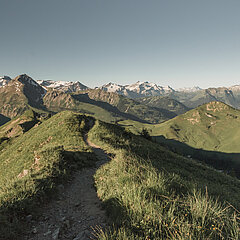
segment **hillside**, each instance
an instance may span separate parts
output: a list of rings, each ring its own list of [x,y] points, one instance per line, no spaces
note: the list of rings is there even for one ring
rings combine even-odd
[[[72,171],[82,167],[92,165],[96,157],[92,154],[92,150],[83,142],[83,135],[88,128],[87,122],[92,118],[70,112],[61,112],[48,120],[24,133],[7,144],[0,150],[0,207],[0,215],[1,223],[0,227],[1,239],[16,239],[17,233],[27,229],[27,222],[23,222],[19,219],[29,214],[33,214],[40,202],[46,200],[46,193],[55,188],[57,183],[65,179]]]
[[[115,93],[111,93],[100,90],[92,89],[90,90],[81,91],[77,93],[65,93],[57,91],[48,91],[43,99],[44,104],[47,109],[54,112],[58,112],[64,110],[71,110],[83,113],[89,114],[101,120],[108,122],[114,122],[127,119],[132,120],[149,123],[158,123],[172,118],[177,115],[166,109],[161,109],[152,107],[145,105],[133,100],[119,95]]]
[[[0,139],[7,141],[11,139],[19,136],[31,129],[31,128],[36,127],[42,123],[45,120],[50,117],[50,115],[45,113],[40,113],[36,112],[31,109],[28,110],[26,110],[23,114],[12,119],[13,120],[9,119],[9,121],[2,126],[0,128]]]
[[[144,121],[134,116],[120,111],[115,107],[110,104],[104,103],[106,102],[101,102],[95,101],[91,99],[84,93],[77,94],[73,94],[56,91],[48,91],[43,99],[45,107],[50,111],[54,112],[58,112],[66,110],[69,110],[86,114],[93,116],[98,119],[108,122],[114,122],[125,119],[132,119],[142,121]]]
[[[240,185],[238,180],[201,164],[193,160],[185,158],[173,153],[162,147],[139,136],[134,135],[115,125],[105,123],[83,115],[67,111],[63,111],[44,121],[39,125],[30,129],[14,139],[0,151],[0,201],[1,205],[0,212],[1,225],[0,230],[2,239],[21,239],[23,231],[27,230],[27,222],[23,221],[29,214],[34,215],[49,196],[56,198],[56,184],[66,180],[74,171],[85,166],[92,166],[96,160],[91,147],[87,145],[84,136],[87,132],[90,140],[109,153],[112,158],[110,162],[98,169],[95,175],[95,182],[98,196],[102,200],[112,222],[109,229],[104,230],[95,228],[95,236],[99,239],[172,239],[183,239],[188,236],[192,239],[215,239],[219,237],[237,239],[239,232],[239,217],[230,203],[238,210],[240,207],[238,199],[240,192]]]
[[[173,139],[187,144],[190,146],[198,148],[202,148],[206,150],[211,150],[224,152],[231,153],[240,153],[240,145],[237,143],[240,139],[240,111],[233,108],[223,103],[219,102],[210,102],[179,116],[153,128],[152,131],[153,136],[157,136],[162,135],[169,139]]]
[[[98,230],[96,235],[101,239],[174,239],[238,239],[239,235],[239,219],[233,218],[234,226],[231,231],[228,227],[231,221],[229,217],[235,210],[230,208],[224,208],[226,201],[230,202],[239,209],[239,201],[240,187],[239,180],[218,172],[193,160],[182,157],[167,150],[157,144],[144,139],[145,138],[135,136],[119,127],[103,123],[99,121],[95,125],[89,134],[91,141],[100,146],[113,156],[112,160],[97,171],[95,178],[98,195],[105,205],[113,224],[110,230],[106,231]]]
[[[142,129],[146,129],[155,140],[173,151],[186,156],[195,158],[208,164],[220,170],[236,176],[240,179],[240,148],[238,143],[240,139],[240,129],[239,125],[240,117],[240,111],[220,102],[210,102],[167,121],[163,123],[154,125],[144,124],[134,121],[125,120],[118,123],[136,134],[140,134]]]
[[[109,92],[98,89],[93,89],[95,90],[90,90],[84,91],[88,96],[89,98],[97,101],[106,102],[112,105],[118,109],[120,111],[127,114],[130,114],[137,117],[137,118],[150,123],[159,123],[172,118],[176,116],[176,113],[167,108],[169,107],[163,103],[161,104],[166,107],[159,107],[151,106],[137,100],[125,97],[115,93],[116,92]]]

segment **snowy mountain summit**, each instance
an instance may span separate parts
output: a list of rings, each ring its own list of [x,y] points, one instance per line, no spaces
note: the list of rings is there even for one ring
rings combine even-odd
[[[156,84],[154,83],[137,81],[136,83],[128,85],[120,85],[113,83],[108,83],[98,88],[109,92],[115,92],[122,95],[132,98],[135,98],[149,96],[159,96],[164,95],[168,93],[174,92],[174,88],[173,90],[170,86],[163,87]]]
[[[176,89],[176,91],[183,92],[194,92],[202,90],[203,89],[197,86],[193,86],[195,87],[187,87]]]
[[[38,84],[42,86],[42,87],[46,89],[51,89],[66,92],[75,92],[88,89],[88,87],[79,82],[63,81],[44,80],[43,80],[37,80]]]
[[[6,76],[0,76],[0,87],[7,85],[8,83],[11,79],[10,77]]]

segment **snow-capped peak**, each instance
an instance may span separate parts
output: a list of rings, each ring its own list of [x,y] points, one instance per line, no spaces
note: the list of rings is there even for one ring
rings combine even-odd
[[[131,84],[122,86],[122,85],[117,84],[113,83],[109,83],[98,88],[110,92],[115,92],[119,94],[127,96],[132,98],[148,96],[154,96],[163,95],[167,93],[175,91],[170,87],[168,86],[165,87],[159,86],[157,84],[146,81],[145,82],[141,81],[137,81],[136,83]]]
[[[7,85],[8,83],[11,79],[10,77],[6,76],[0,76],[0,87]]]
[[[110,82],[107,84],[102,85],[104,86],[98,87],[96,88],[99,89],[109,92],[115,92],[121,94],[122,91],[124,91],[124,86],[114,83]]]
[[[183,92],[195,92],[203,89],[199,88],[201,87],[195,86],[193,87],[186,87],[177,89],[176,91]]]
[[[56,90],[66,92],[74,92],[84,90],[88,88],[89,87],[87,87],[81,83],[80,82],[64,81],[45,80],[37,80],[38,84],[42,86],[42,87],[46,89],[51,89],[49,88]]]
[[[236,85],[229,87],[229,90],[234,91],[240,91],[240,85]]]

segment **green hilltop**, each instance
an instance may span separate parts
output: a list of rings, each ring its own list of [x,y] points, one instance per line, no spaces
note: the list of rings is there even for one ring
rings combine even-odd
[[[239,223],[237,219],[235,230],[223,227],[229,224],[227,220],[231,211],[228,207],[224,208],[230,201],[238,210],[239,206],[240,186],[238,180],[199,163],[200,162],[177,155],[156,143],[147,140],[139,136],[135,136],[119,127],[98,121],[90,131],[89,136],[92,141],[103,148],[114,157],[110,162],[98,170],[95,176],[96,185],[98,193],[106,208],[115,226],[106,232],[101,231],[98,233],[99,239],[219,239],[238,239],[239,235]],[[227,208],[230,212],[224,212]]]
[[[233,108],[221,102],[210,102],[188,112],[175,118],[165,122],[152,128],[152,135],[155,136],[163,135],[168,139],[173,139],[187,144],[192,147],[224,152],[231,153],[240,153],[240,146],[238,143],[240,139],[240,111]]]

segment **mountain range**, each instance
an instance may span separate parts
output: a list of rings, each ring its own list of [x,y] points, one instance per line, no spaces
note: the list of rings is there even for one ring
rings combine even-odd
[[[107,122],[114,122],[120,120],[129,119],[149,123],[159,123],[174,117],[178,114],[173,107],[181,104],[176,102],[178,101],[167,98],[165,100],[165,104],[161,104],[152,106],[118,94],[113,92],[109,92],[99,89],[90,89],[79,83],[75,83],[71,82],[67,83],[59,82],[54,83],[50,81],[35,81],[30,77],[25,74],[23,74],[7,82],[4,86],[0,87],[0,104],[2,107],[0,113],[6,117],[12,118],[22,114],[25,111],[29,109],[33,109],[43,112],[58,112],[64,110],[72,110],[93,115]],[[180,113],[188,110],[183,108]],[[176,105],[172,105],[173,101]]]
[[[41,86],[47,90],[50,89],[66,92],[75,92],[83,90],[88,89],[88,87],[77,81],[77,82],[66,81],[62,81],[44,80],[37,80],[36,82]]]
[[[113,83],[109,83],[99,87],[99,89],[110,92],[115,92],[121,95],[128,96],[126,97],[132,98],[136,98],[150,96],[161,96],[176,91],[169,86],[163,87],[153,83],[139,81],[133,84],[122,86],[124,85],[120,85]]]
[[[133,84],[124,85],[120,85],[115,83],[109,83],[99,87],[94,88],[99,89],[105,91],[119,94],[129,98],[137,100],[139,103],[139,98],[148,98],[160,96],[175,100],[183,104],[188,109],[194,108],[200,105],[213,101],[220,101],[225,103],[235,108],[240,109],[240,85],[237,85],[229,87],[222,87],[214,88],[202,89],[196,86],[192,88],[186,88],[174,89],[169,86],[160,86],[154,83],[146,82],[141,82],[139,81]],[[36,83],[46,90],[55,90],[60,91],[66,93],[77,93],[75,92],[86,90],[90,88],[79,82],[64,81],[42,80],[37,80]],[[5,77],[0,77],[0,88],[6,86],[10,82],[11,78],[7,76],[3,76]],[[155,100],[145,100],[145,102],[152,102],[156,100],[156,97]],[[163,108],[161,107],[154,105],[155,107]]]

